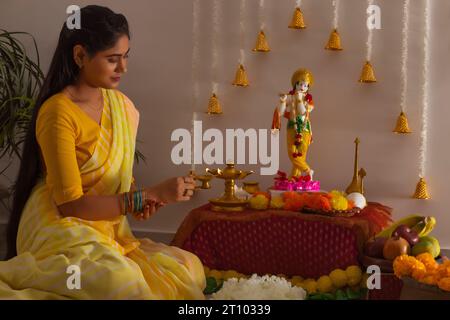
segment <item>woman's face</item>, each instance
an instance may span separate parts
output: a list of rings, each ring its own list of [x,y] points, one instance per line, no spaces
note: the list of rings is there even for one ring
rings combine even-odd
[[[129,40],[127,36],[123,34],[117,41],[113,48],[98,52],[93,57],[89,57],[88,55],[81,53],[82,67],[80,71],[80,77],[82,77],[85,82],[92,86],[110,89],[116,88],[119,84],[121,77],[127,70],[127,61],[130,48],[129,47]],[[74,56],[77,56],[76,51]]]

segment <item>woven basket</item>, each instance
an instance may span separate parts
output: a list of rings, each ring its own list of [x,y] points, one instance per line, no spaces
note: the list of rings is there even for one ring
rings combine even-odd
[[[402,277],[403,285],[400,299],[405,300],[450,300],[450,292],[444,291],[437,286],[421,283],[409,277]]]
[[[350,210],[333,210],[327,211],[309,208],[305,207],[306,208],[303,208],[302,212],[329,216],[332,217],[351,217],[360,212],[361,210],[358,208],[354,208]]]

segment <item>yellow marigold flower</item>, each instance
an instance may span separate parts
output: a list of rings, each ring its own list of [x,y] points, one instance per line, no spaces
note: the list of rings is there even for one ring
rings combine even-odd
[[[334,196],[338,197],[342,196],[343,198],[344,194],[344,193],[338,190],[332,190],[330,193],[331,196],[336,197]]]
[[[270,202],[270,207],[276,209],[282,209],[284,206],[284,202],[282,197],[280,196],[276,196],[272,198]]]
[[[256,196],[251,198],[249,201],[250,206],[252,209],[263,210],[267,209],[269,205],[269,199],[263,195],[258,195]]]
[[[330,202],[331,205],[334,210],[347,210],[348,206],[348,201],[345,197],[341,196],[333,196]]]

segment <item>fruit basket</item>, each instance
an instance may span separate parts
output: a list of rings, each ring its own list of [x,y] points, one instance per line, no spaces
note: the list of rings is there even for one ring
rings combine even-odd
[[[362,255],[360,259],[363,266],[367,268],[368,267],[372,265],[376,265],[380,267],[381,272],[388,273],[393,273],[393,264],[391,260],[382,259],[378,258],[370,257],[366,255]]]

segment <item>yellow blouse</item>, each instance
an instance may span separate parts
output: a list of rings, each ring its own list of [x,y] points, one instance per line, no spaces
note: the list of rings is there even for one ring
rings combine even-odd
[[[44,173],[47,185],[55,203],[58,205],[80,198],[86,191],[83,187],[79,168],[92,156],[100,133],[101,126],[82,109],[63,93],[57,93],[46,100],[39,111],[36,124],[36,135],[37,141],[40,147]],[[134,182],[134,176],[131,181]]]

